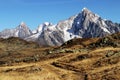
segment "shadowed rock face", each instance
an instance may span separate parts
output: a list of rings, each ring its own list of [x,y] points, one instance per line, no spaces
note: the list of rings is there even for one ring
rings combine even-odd
[[[100,37],[104,37],[104,36],[118,32],[120,32],[120,24],[116,23],[114,23],[111,21],[102,19],[99,15],[95,14],[86,8],[84,8],[81,13],[78,14],[69,18],[69,19],[58,22],[58,24],[56,25],[51,24],[53,23],[46,22],[40,25],[39,26],[37,30],[36,30],[32,33],[30,29],[22,22],[17,28],[13,29],[5,30],[0,33],[0,37],[4,38],[15,37],[19,37],[28,41],[32,41],[37,42],[42,46],[54,46],[58,45],[58,46],[71,39],[76,38],[89,38]]]
[[[118,24],[112,23],[112,22],[107,20],[103,20],[101,17],[96,14],[93,13],[87,9],[83,9],[82,13],[78,14],[78,15],[74,20],[74,22],[72,26],[74,34],[78,35],[84,38],[100,37],[103,37],[109,34],[115,33],[120,31],[120,25]]]
[[[61,45],[61,43],[64,43],[63,36],[62,38],[63,33],[58,31],[55,31],[50,34],[48,33],[50,32],[45,31],[43,32],[42,32],[38,39],[38,41],[39,45],[48,46]]]

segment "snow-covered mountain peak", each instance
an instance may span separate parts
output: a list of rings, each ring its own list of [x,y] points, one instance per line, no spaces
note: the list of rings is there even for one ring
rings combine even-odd
[[[54,25],[53,24],[49,22],[45,22],[41,24],[40,23],[39,27],[46,27]]]
[[[90,13],[91,11],[85,7],[82,9],[82,12],[86,13]]]
[[[27,37],[32,35],[32,32],[31,31],[24,22],[21,22],[16,28],[12,29],[8,29],[1,32],[0,33],[0,37],[3,38],[16,37],[22,38],[23,39]]]
[[[25,22],[22,21],[20,24],[22,27],[27,25],[25,23]]]
[[[49,22],[45,22],[41,24],[38,26],[37,32],[38,31],[39,32],[43,31],[50,26],[53,26],[53,24]]]
[[[17,29],[26,29],[27,27],[27,25],[23,22],[21,22],[17,27]]]
[[[17,27],[16,29],[19,29],[30,30],[28,26],[27,26],[25,22],[21,22]]]
[[[87,8],[83,8],[82,10],[82,14],[85,15],[93,16],[97,17],[101,17],[99,15],[92,12],[92,11]]]
[[[82,12],[78,15],[80,16],[84,19],[89,21],[97,23],[99,21],[100,17],[100,16],[94,13],[88,9],[87,8],[83,8]],[[79,18],[80,18],[80,17],[79,16]]]
[[[48,22],[47,22],[42,23],[46,26],[52,25],[52,23]]]
[[[85,6],[82,10],[82,11],[87,10],[88,10]]]

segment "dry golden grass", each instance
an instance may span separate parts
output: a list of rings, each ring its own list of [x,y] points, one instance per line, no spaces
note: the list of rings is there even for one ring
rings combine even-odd
[[[88,46],[95,43],[100,39],[96,38],[94,39],[92,38],[88,40],[89,39],[77,39],[72,41],[72,43],[68,44],[68,43],[63,45],[60,47],[54,47],[40,48],[34,43],[29,43],[22,41],[22,43],[21,45],[19,44],[18,43],[21,43],[21,40],[14,38],[17,41],[17,45],[15,41],[7,47],[7,43],[12,41],[14,39],[13,37],[12,40],[5,40],[8,42],[6,42],[3,40],[1,40],[0,45],[0,80],[120,80],[120,75],[119,77],[120,71],[120,47],[115,47],[105,46],[93,48],[92,48]],[[96,43],[95,47],[97,45]],[[19,50],[17,49],[20,48]]]
[[[113,64],[109,64],[105,62],[102,62],[107,66],[99,66],[97,67],[93,65],[101,58],[105,57],[105,56],[108,52],[109,51],[120,51],[120,48],[117,48],[107,47],[103,49],[101,48],[99,48],[93,51],[89,52],[90,51],[82,52],[82,51],[77,53],[67,54],[64,56],[58,58],[48,59],[49,60],[35,62],[27,63],[19,62],[21,63],[13,63],[13,65],[11,66],[6,66],[0,67],[0,80],[96,80],[97,79],[101,80],[106,78],[112,80],[114,78],[115,80],[119,80],[120,78],[118,73],[120,73],[119,66],[120,68],[120,62]],[[51,64],[56,62],[58,64],[54,65],[53,64]],[[114,72],[117,70],[116,75]],[[104,72],[107,71],[109,72]],[[115,75],[114,77],[114,73]]]

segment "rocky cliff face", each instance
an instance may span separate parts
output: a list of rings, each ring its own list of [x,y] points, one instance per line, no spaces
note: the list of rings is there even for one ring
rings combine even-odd
[[[120,27],[119,24],[112,23],[111,21],[105,20],[103,19],[99,16],[93,13],[89,10],[85,8],[84,8],[82,12],[76,17],[74,21],[73,25],[72,29],[73,27],[74,34],[81,36],[83,38],[99,37],[107,36],[106,35],[115,33],[120,31]]]

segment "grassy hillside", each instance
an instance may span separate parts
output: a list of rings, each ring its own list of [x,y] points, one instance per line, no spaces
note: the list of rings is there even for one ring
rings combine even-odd
[[[43,48],[39,47],[36,43],[31,42],[27,42],[23,40],[17,38],[1,39],[0,40],[0,80],[48,80],[120,80],[120,75],[119,77],[120,71],[120,33],[116,33],[118,34],[113,34],[109,36],[103,38],[99,38],[79,39],[74,39],[69,41],[58,47],[51,47]]]

